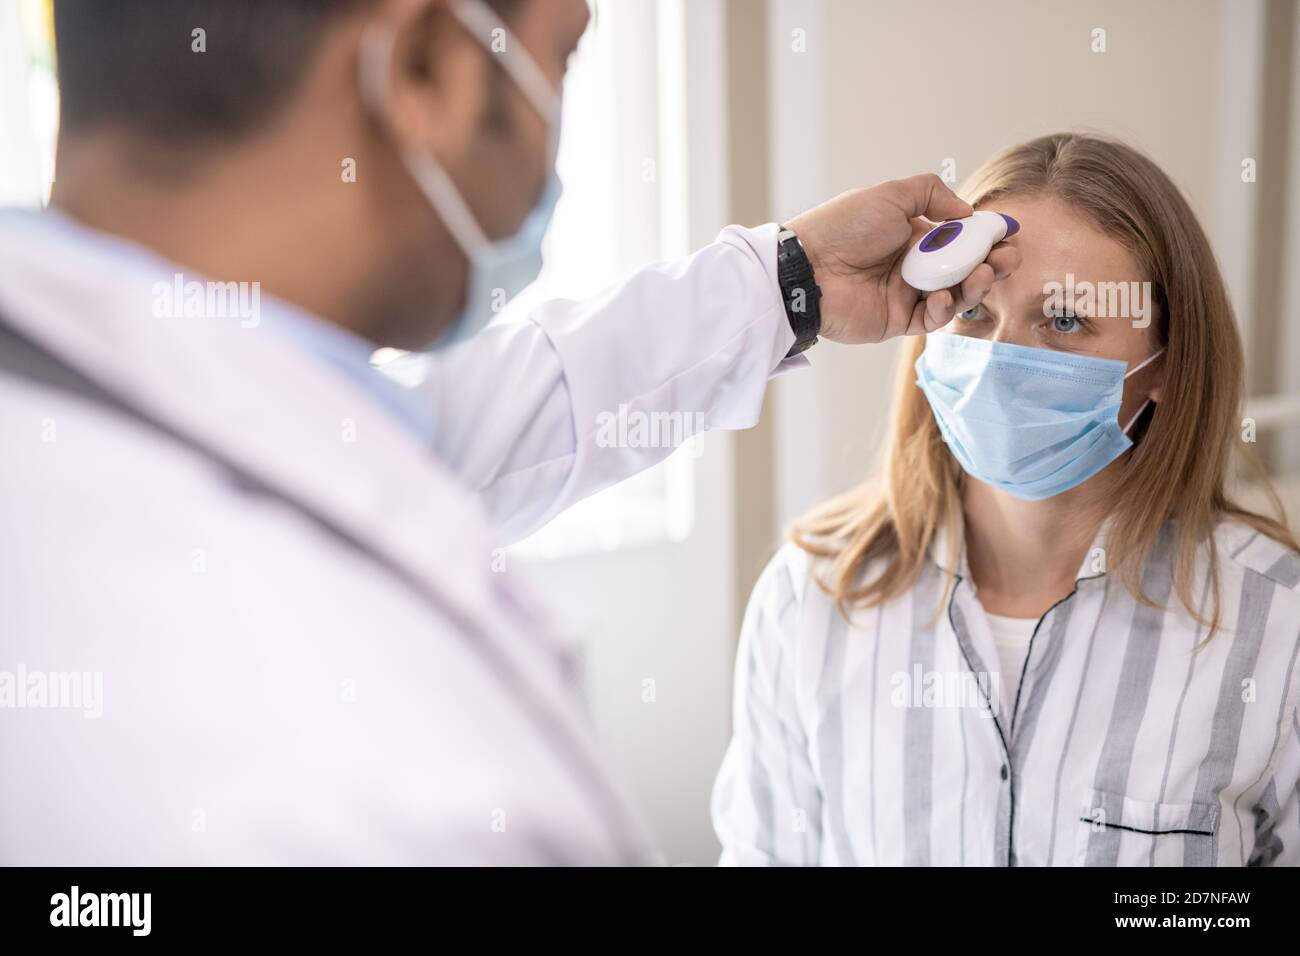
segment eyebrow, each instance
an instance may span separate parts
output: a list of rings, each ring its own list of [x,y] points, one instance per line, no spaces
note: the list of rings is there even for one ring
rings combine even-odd
[[[1029,315],[1034,318],[1047,318],[1049,314],[1044,311],[1044,306],[1053,296],[1049,293],[1044,292],[1032,296],[1020,298],[1012,302],[1005,308],[999,310],[999,315],[1004,315],[1009,312],[1012,317]],[[1061,298],[1061,306],[1071,314],[1081,318],[1092,318],[1094,309],[1090,308],[1077,308],[1071,300],[1066,298],[1063,291]],[[980,304],[991,312],[992,305],[986,301]]]
[[[1048,292],[1044,282],[1044,290],[1039,297],[1034,299],[1040,311],[1049,300],[1059,300],[1062,307],[1069,309],[1071,313],[1081,317],[1090,317],[1094,310],[1095,296],[1085,303],[1080,303],[1081,299],[1086,298],[1078,292],[1080,286],[1086,284],[1095,288],[1096,284],[1088,280],[1076,280],[1073,286],[1068,286],[1064,283],[1056,282],[1061,287],[1059,292]]]
[[[1074,299],[1068,299],[1062,296],[1062,307],[1067,309],[1073,314],[1085,317],[1089,316],[1093,310],[1090,308],[1081,307],[1077,305]],[[1050,297],[1044,294],[1044,302]]]

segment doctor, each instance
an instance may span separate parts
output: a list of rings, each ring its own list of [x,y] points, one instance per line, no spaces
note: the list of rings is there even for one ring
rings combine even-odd
[[[972,211],[930,175],[848,193],[783,225],[725,229],[714,243],[684,260],[650,268],[590,302],[558,302],[469,338],[496,304],[532,277],[552,200],[560,80],[589,14],[584,0],[188,0],[57,0],[62,122],[53,209],[0,215],[0,433],[5,455],[0,516],[0,864],[634,863],[648,859],[646,835],[600,764],[576,704],[569,657],[536,601],[514,575],[494,573],[501,544],[532,531],[569,504],[651,464],[668,450],[600,448],[593,438],[599,414],[620,408],[703,414],[711,428],[753,425],[767,382],[817,339],[864,343],[932,330],[977,303],[1018,260],[1003,246],[960,287],[919,300],[896,271],[919,217],[954,219]],[[379,346],[437,349],[425,384],[406,388],[374,372],[366,359]]]

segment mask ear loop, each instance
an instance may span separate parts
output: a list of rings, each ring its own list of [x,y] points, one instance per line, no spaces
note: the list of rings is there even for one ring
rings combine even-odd
[[[1166,348],[1162,347],[1125,374],[1125,380],[1148,365],[1165,352]],[[1153,402],[1148,398],[1122,429],[1123,434],[1127,435],[1129,431],[1147,408]]]
[[[1150,399],[1147,399],[1139,409],[1132,417],[1122,430],[1125,435],[1127,435],[1129,431],[1146,409],[1152,403]]]
[[[471,260],[491,243],[448,174],[436,159],[413,147],[399,146],[404,164],[465,255]],[[397,36],[392,28],[381,22],[374,22],[366,28],[360,41],[359,80],[362,98],[378,120],[391,130],[389,114],[389,82]]]
[[[1127,371],[1124,377],[1126,379],[1142,369],[1159,357],[1166,351],[1165,347],[1162,347],[1145,359],[1135,367]]]
[[[482,0],[452,0],[448,7],[449,11],[489,54],[499,57],[500,64],[522,90],[543,119],[550,120],[557,109],[558,95],[533,56],[514,34]],[[493,47],[495,31],[499,31],[505,45],[498,51]]]
[[[548,127],[548,161],[554,169],[558,148],[561,117],[561,93],[550,82],[534,57],[510,29],[483,0],[452,0],[448,7],[449,12],[489,55],[496,57],[500,65],[521,90]],[[494,46],[498,30],[504,45],[499,52]]]

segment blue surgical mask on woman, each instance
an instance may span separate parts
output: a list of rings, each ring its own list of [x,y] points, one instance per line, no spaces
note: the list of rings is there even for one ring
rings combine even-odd
[[[1157,358],[1164,351],[1163,347],[1129,371],[1123,361],[1075,355],[946,333],[931,333],[915,365],[918,385],[928,400],[945,442],[965,472],[1018,498],[1036,501],[1065,492],[1095,475],[1133,445],[1127,433],[1149,402],[1121,429],[1118,418],[1125,380]]]
[[[464,307],[432,348],[440,349],[472,337],[486,325],[502,306],[538,277],[542,264],[542,244],[562,190],[555,168],[560,130],[560,98],[534,59],[483,0],[451,0],[447,9],[502,67],[548,124],[547,181],[536,204],[513,235],[495,241],[489,238],[441,163],[430,153],[410,147],[402,151],[402,161],[469,261],[469,272]],[[372,112],[386,117],[395,34],[381,22],[367,30],[361,44],[360,75],[362,94]],[[494,30],[504,42],[494,50]]]

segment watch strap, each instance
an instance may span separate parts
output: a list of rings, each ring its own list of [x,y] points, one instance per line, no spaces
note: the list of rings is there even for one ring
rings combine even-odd
[[[795,342],[787,354],[787,358],[805,351],[817,341],[821,326],[820,303],[821,291],[815,280],[812,266],[796,234],[783,226],[778,234],[777,255],[778,281],[788,321],[795,336]]]

